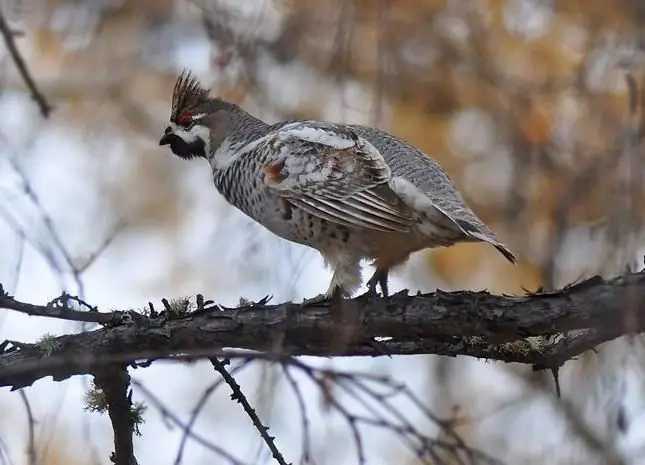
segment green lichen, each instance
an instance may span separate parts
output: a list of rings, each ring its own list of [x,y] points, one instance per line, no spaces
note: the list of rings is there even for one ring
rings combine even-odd
[[[491,351],[501,354],[517,354],[525,357],[529,356],[533,352],[539,352],[543,350],[544,346],[544,339],[540,336],[535,336],[533,337],[528,337],[522,340],[505,343],[493,346],[491,346]]]
[[[46,333],[37,340],[34,346],[40,353],[43,357],[48,357],[60,350],[61,345],[56,336]]]
[[[109,406],[105,393],[93,383],[85,397],[85,405],[84,410],[101,414],[108,412]],[[144,414],[146,410],[146,405],[141,402],[135,402],[130,407],[130,412],[133,431],[137,436],[141,436],[140,426],[144,423]]]
[[[238,306],[241,307],[251,306],[253,303],[253,301],[249,299],[242,297],[240,297]]]
[[[188,297],[181,297],[179,298],[171,299],[168,304],[168,311],[176,316],[182,316],[188,314],[192,310],[192,306]]]
[[[146,410],[146,405],[141,402],[134,402],[131,407],[131,416],[134,433],[138,436],[141,436],[142,434],[140,430],[140,426],[144,423],[144,414]]]
[[[85,397],[85,405],[84,410],[92,412],[105,413],[108,409],[108,405],[106,397],[104,392],[94,384],[92,384]]]
[[[531,352],[533,348],[529,342],[525,340],[521,340],[517,341],[509,342],[496,345],[491,347],[494,352],[505,354],[519,354],[525,356]]]
[[[534,337],[528,337],[521,340],[497,344],[491,344],[485,340],[487,339],[477,336],[462,338],[463,343],[475,347],[482,351],[481,356],[489,355],[491,357],[485,359],[486,361],[498,359],[500,355],[518,355],[523,357],[527,357],[532,353],[542,351],[545,345],[544,338],[540,336]]]
[[[485,344],[485,339],[479,336],[472,336],[470,337],[465,337],[463,338],[465,343],[471,345],[475,346],[476,345],[480,345]]]

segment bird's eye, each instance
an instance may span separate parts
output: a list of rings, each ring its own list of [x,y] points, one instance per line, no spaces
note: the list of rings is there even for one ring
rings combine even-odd
[[[177,123],[184,126],[188,126],[193,123],[193,118],[191,113],[187,113],[182,115],[177,118]]]

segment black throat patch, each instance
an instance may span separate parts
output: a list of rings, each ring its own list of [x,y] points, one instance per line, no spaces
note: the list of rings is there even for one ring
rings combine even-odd
[[[188,143],[180,137],[174,134],[170,134],[163,137],[161,145],[170,145],[171,150],[174,154],[183,159],[188,160],[195,158],[206,158],[205,149],[205,144],[203,140],[198,137],[194,142]]]

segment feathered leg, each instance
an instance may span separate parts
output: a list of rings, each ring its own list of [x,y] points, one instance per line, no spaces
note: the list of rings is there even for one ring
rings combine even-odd
[[[304,299],[303,304],[313,304],[334,301],[339,301],[345,298],[350,298],[360,285],[361,281],[360,258],[344,255],[339,256],[324,256],[326,262],[331,266],[334,271],[328,290],[324,293],[309,299]]]

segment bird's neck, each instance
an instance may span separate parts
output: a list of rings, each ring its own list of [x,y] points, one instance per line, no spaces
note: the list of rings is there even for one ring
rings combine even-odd
[[[266,132],[269,125],[260,119],[255,117],[237,106],[230,114],[230,118],[228,123],[227,134],[226,138],[232,147],[245,145],[250,142],[258,138],[263,136]]]
[[[235,106],[229,113],[229,118],[227,122],[226,136],[217,147],[212,147],[210,161],[211,165],[215,171],[227,169],[240,155],[239,153],[242,148],[252,142],[264,136],[268,132],[269,125],[260,119]]]
[[[212,153],[212,156],[209,161],[213,172],[213,182],[216,188],[226,200],[247,215],[254,218],[252,200],[250,196],[250,190],[254,183],[259,179],[257,175],[261,161],[254,156],[254,150],[247,150],[252,143],[262,138],[268,131],[269,126],[263,121],[248,114],[233,114],[229,122],[226,137]]]

